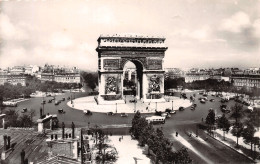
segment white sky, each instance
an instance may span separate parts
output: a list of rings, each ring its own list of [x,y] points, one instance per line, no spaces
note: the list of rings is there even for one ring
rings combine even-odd
[[[33,64],[42,65],[46,63],[50,64],[70,66],[77,66],[82,69],[91,70],[97,70],[97,53],[95,50],[97,46],[97,39],[100,34],[133,33],[155,36],[162,36],[166,37],[166,43],[168,47],[164,62],[164,67],[178,67],[182,68],[193,67],[260,67],[260,0],[146,0],[132,0],[128,1],[114,0],[14,0],[0,1],[0,68],[16,65]]]

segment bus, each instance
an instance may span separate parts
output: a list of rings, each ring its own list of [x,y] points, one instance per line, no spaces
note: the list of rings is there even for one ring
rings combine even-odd
[[[146,117],[146,121],[149,123],[154,124],[164,124],[165,122],[165,117],[159,116],[152,116],[150,117]]]

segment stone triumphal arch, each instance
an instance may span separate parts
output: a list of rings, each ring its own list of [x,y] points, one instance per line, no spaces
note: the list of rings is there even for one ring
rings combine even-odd
[[[137,86],[137,91],[136,98],[141,99],[147,102],[153,100],[157,100],[159,101],[163,99],[164,89],[164,82],[163,59],[167,48],[165,44],[165,38],[159,37],[151,37],[132,35],[106,35],[108,36],[101,35],[98,39],[98,46],[96,50],[98,53],[98,62],[99,84],[99,102],[114,101],[118,101],[123,100],[123,70],[126,62],[130,61],[135,64],[137,71],[136,70]]]

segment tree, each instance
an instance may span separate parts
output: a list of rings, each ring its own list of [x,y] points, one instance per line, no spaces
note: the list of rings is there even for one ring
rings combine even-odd
[[[192,160],[189,155],[187,150],[188,149],[183,147],[173,155],[175,156],[174,163],[183,163],[181,164],[187,163],[191,163],[192,161]]]
[[[33,125],[33,121],[30,115],[27,115],[26,114],[22,115],[19,119],[20,125],[22,127],[32,127]]]
[[[115,152],[113,151],[105,151],[109,148],[111,148],[111,146],[110,146],[106,143],[108,139],[108,138],[107,134],[106,136],[103,130],[98,128],[94,129],[92,129],[92,133],[93,131],[97,137],[96,143],[97,143],[96,145],[99,151],[98,153],[99,155],[96,159],[98,163],[105,163],[105,161],[115,161],[117,157]],[[100,157],[101,155],[101,159]]]
[[[215,123],[215,114],[213,109],[210,109],[208,114],[206,118],[206,123],[209,127],[209,130],[211,133],[212,127]]]
[[[225,132],[228,132],[230,127],[230,122],[229,121],[225,116],[225,114],[223,114],[222,117],[221,117],[217,120],[217,124],[220,129],[222,129],[223,133],[223,138],[225,141]]]
[[[248,123],[244,129],[242,133],[242,137],[243,137],[245,143],[247,144],[251,144],[251,152],[252,150],[252,145],[254,140],[254,136],[255,130],[253,125],[249,123]]]
[[[19,117],[18,113],[13,109],[10,109],[5,112],[6,116],[6,122],[7,120],[6,127],[18,127],[20,124],[18,119]]]
[[[81,72],[81,77],[86,84],[94,91],[94,90],[96,87],[98,83],[98,75],[95,71],[95,74],[94,72],[90,73],[86,72]]]
[[[237,103],[235,103],[235,104],[232,108],[231,106],[232,112],[230,116],[231,118],[235,118],[235,124],[237,124],[240,119],[244,114],[243,109],[243,105],[241,105]]]
[[[139,111],[138,110],[134,116],[133,120],[132,121],[132,126],[129,131],[131,135],[132,138],[139,139],[140,134],[141,134],[143,129],[141,128],[143,127],[139,127],[140,123],[141,115]]]
[[[238,142],[238,138],[242,136],[242,134],[244,127],[242,123],[240,122],[236,123],[235,123],[231,131],[232,135],[236,136],[237,138],[237,146],[236,144],[237,148],[239,146]]]
[[[237,147],[238,145],[238,138],[241,137],[243,129],[243,125],[240,121],[240,120],[244,114],[243,109],[243,105],[241,105],[237,103],[235,103],[235,104],[232,108],[231,106],[232,112],[230,116],[230,117],[235,119],[235,123],[233,128],[231,132],[231,133],[237,137]]]

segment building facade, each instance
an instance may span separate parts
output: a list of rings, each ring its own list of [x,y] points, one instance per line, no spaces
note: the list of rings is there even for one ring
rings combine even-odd
[[[18,75],[4,74],[0,74],[0,85],[4,85],[4,83],[9,83],[13,85],[21,84],[22,86],[26,86],[26,77],[23,75]]]
[[[64,73],[66,74],[62,74],[54,75],[54,81],[62,83],[80,83],[80,74],[74,73]]]
[[[66,73],[60,74],[46,73],[42,73],[40,76],[40,80],[44,82],[45,81],[53,81],[61,83],[81,83],[81,81],[80,74],[78,73]]]
[[[250,74],[244,73],[242,74],[234,74],[231,76],[231,80],[233,83],[233,85],[239,89],[240,89],[244,86],[248,88],[250,90],[252,90],[254,87],[259,88],[260,88],[260,74]]]

